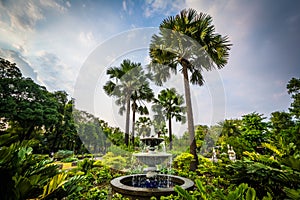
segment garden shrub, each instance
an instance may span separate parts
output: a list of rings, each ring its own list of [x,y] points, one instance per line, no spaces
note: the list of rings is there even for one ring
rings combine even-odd
[[[93,163],[94,165],[95,160],[90,160],[92,159],[85,158],[85,159],[78,163],[78,169],[86,174],[88,171],[89,170],[93,168]]]
[[[108,195],[108,191],[104,189],[100,189],[96,187],[95,187],[93,188],[92,188],[86,193],[85,198],[91,200],[106,200]]]
[[[118,156],[118,155],[127,157],[131,156],[131,153],[126,150],[123,149],[118,146],[112,145],[109,147],[108,148],[108,152],[114,153],[113,154]]]
[[[54,154],[54,158],[59,160],[73,156],[73,151],[67,150],[60,150]]]
[[[94,167],[103,167],[104,164],[103,163],[101,160],[96,160],[93,164]]]
[[[71,162],[78,161],[78,158],[74,157],[68,157],[63,159],[60,161],[66,163]]]
[[[124,169],[126,165],[126,158],[123,157],[119,155],[120,156],[116,156],[111,152],[109,152],[103,156],[103,163],[108,166],[115,169],[120,170]]]
[[[185,171],[189,171],[190,164],[193,158],[194,158],[192,154],[188,153],[184,153],[186,152],[182,153],[175,158],[173,164],[174,164],[174,168],[178,169],[179,170]]]

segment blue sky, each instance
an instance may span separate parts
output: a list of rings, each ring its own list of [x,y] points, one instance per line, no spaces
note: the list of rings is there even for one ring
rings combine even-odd
[[[228,35],[233,45],[230,54],[229,62],[223,69],[205,74],[206,84],[202,87],[192,87],[195,124],[212,124],[225,118],[238,118],[244,115],[255,111],[268,117],[272,111],[287,111],[291,101],[286,91],[286,85],[291,78],[300,76],[300,1],[294,0],[286,1],[256,0],[252,1],[240,0],[217,1],[209,0],[157,0],[135,1],[131,0],[113,1],[49,1],[45,0],[9,1],[1,0],[0,5],[0,56],[16,63],[21,69],[24,75],[30,77],[46,87],[51,91],[58,90],[64,90],[76,98],[78,107],[94,113],[111,124],[123,127],[123,118],[117,115],[117,108],[111,100],[102,92],[102,86],[107,80],[105,69],[110,66],[117,66],[125,57],[144,64],[148,63],[147,48],[152,34],[156,32],[161,21],[168,16],[177,14],[184,8],[194,8],[199,12],[203,12],[212,16],[216,31],[222,35]],[[174,76],[164,87],[175,87],[183,95],[182,82],[181,76]],[[178,130],[186,128],[180,126]]]

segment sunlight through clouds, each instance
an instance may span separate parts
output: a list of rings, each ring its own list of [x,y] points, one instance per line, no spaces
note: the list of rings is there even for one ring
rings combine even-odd
[[[148,47],[154,30],[150,28],[158,29],[162,20],[169,16],[174,16],[185,8],[194,8],[199,12],[203,12],[212,16],[217,33],[228,36],[233,45],[230,51],[229,62],[224,68],[217,71],[224,91],[219,91],[218,82],[213,77],[201,87],[193,87],[193,103],[198,109],[195,124],[209,124],[212,120],[212,116],[222,103],[210,93],[212,89],[221,93],[225,93],[226,118],[235,118],[254,111],[267,115],[276,110],[287,110],[290,103],[290,98],[286,91],[286,84],[290,78],[300,76],[299,58],[300,30],[299,1],[279,2],[275,3],[270,0],[261,1],[231,0],[226,1],[204,0],[154,0],[138,1],[128,0],[106,1],[92,1],[29,0],[25,1],[0,1],[0,56],[17,63],[25,75],[41,82],[50,90],[65,90],[72,96],[78,77],[82,75],[82,67],[88,64],[96,69],[80,77],[86,82],[81,88],[86,102],[105,100],[107,96],[101,90],[94,96],[95,89],[100,90],[102,82],[98,79],[105,78],[105,71],[97,77],[97,70],[101,70],[110,65],[118,65],[120,60],[128,56],[134,61],[141,62],[146,65],[150,61]],[[102,44],[106,44],[101,62],[97,60],[99,56],[94,58],[93,62],[86,62],[93,51]],[[173,77],[165,87],[176,87],[183,94],[181,77]],[[110,110],[97,112],[104,119],[108,121],[114,120],[107,114]],[[120,40],[111,40],[127,32],[128,34]],[[132,29],[136,31],[149,28],[142,34],[136,34]],[[87,90],[93,95],[86,95]],[[212,103],[217,105],[212,109]],[[93,102],[89,106],[95,106]]]

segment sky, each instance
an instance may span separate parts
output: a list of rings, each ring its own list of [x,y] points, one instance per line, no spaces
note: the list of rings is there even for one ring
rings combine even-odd
[[[287,82],[293,77],[300,78],[300,1],[296,0],[283,1],[261,0],[248,1],[244,0],[229,0],[225,1],[205,0],[147,0],[143,1],[125,0],[108,1],[100,0],[91,1],[76,0],[72,1],[56,0],[18,0],[12,1],[0,0],[0,57],[16,63],[25,77],[30,77],[39,84],[46,86],[49,91],[65,90],[70,96],[75,98],[78,109],[85,110],[92,113],[108,122],[112,126],[124,127],[124,116],[118,116],[118,109],[113,100],[104,93],[103,86],[108,80],[105,72],[108,67],[119,66],[122,60],[128,58],[135,62],[141,62],[144,66],[149,63],[148,48],[153,34],[157,33],[159,26],[163,19],[178,14],[182,9],[191,8],[212,16],[216,32],[224,36],[227,35],[233,45],[231,49],[228,64],[222,69],[204,73],[205,83],[203,87],[195,86],[191,87],[195,124],[201,124],[212,125],[225,119],[234,119],[253,112],[261,113],[268,118],[273,111],[288,111],[291,101],[286,89]],[[175,87],[179,93],[184,94],[182,77],[178,75],[173,77],[161,88],[151,84],[157,94],[162,88]],[[182,134],[187,126],[175,123],[177,134]]]

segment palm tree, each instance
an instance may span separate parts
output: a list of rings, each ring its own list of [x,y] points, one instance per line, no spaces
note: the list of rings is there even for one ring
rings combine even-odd
[[[152,123],[149,117],[139,117],[139,119],[136,124],[137,125],[136,128],[139,134],[139,136],[148,137],[150,136],[151,132],[151,127]]]
[[[209,71],[215,68],[223,68],[227,62],[229,56],[230,44],[227,36],[223,37],[215,32],[214,26],[212,24],[212,18],[208,15],[202,13],[198,13],[192,9],[187,10],[182,10],[179,15],[167,17],[160,25],[160,30],[158,35],[153,35],[150,47],[150,52],[151,62],[149,66],[149,70],[154,71],[154,80],[160,85],[169,78],[172,72],[177,73],[179,64],[182,68],[178,70],[183,74],[184,80],[185,97],[187,109],[188,129],[190,136],[190,153],[194,155],[194,159],[191,165],[191,170],[196,170],[198,163],[198,159],[197,155],[192,107],[190,92],[190,83],[201,86],[205,82],[202,73],[203,69]]]
[[[133,117],[133,135],[134,133],[134,128],[135,114],[138,110],[141,113],[147,113],[147,108],[140,103],[144,100],[149,101],[154,96],[152,91],[149,86],[148,77],[144,72],[140,63],[135,63],[125,58],[118,69],[118,67],[112,67],[107,70],[107,74],[109,75],[110,79],[103,87],[105,92],[110,96],[117,97],[116,105],[120,106],[119,113],[122,115],[126,110],[125,135],[125,143],[128,147],[129,141],[130,109],[132,101]]]
[[[150,78],[146,75],[144,75],[144,73],[142,70],[142,68],[140,68],[140,78],[139,80],[141,84],[142,84],[138,90],[134,91],[131,97],[132,103],[132,112],[133,110],[132,117],[132,139],[131,137],[132,144],[134,144],[135,132],[135,116],[136,112],[137,112],[142,115],[147,115],[150,113],[149,112],[146,105],[145,106],[145,101],[148,102],[149,102],[153,99],[154,95],[153,91],[152,90],[149,85],[147,78]]]
[[[176,117],[175,118],[176,121],[180,121],[185,124],[185,118],[186,117],[181,114],[185,114],[185,107],[182,106],[183,102],[184,104],[184,99],[182,95],[177,94],[175,87],[170,89],[166,89],[161,91],[157,99],[154,99],[155,106],[154,104],[152,107],[154,112],[157,110],[161,110],[163,115],[164,116],[165,116],[168,121],[169,135],[169,149],[172,150],[172,118]]]

